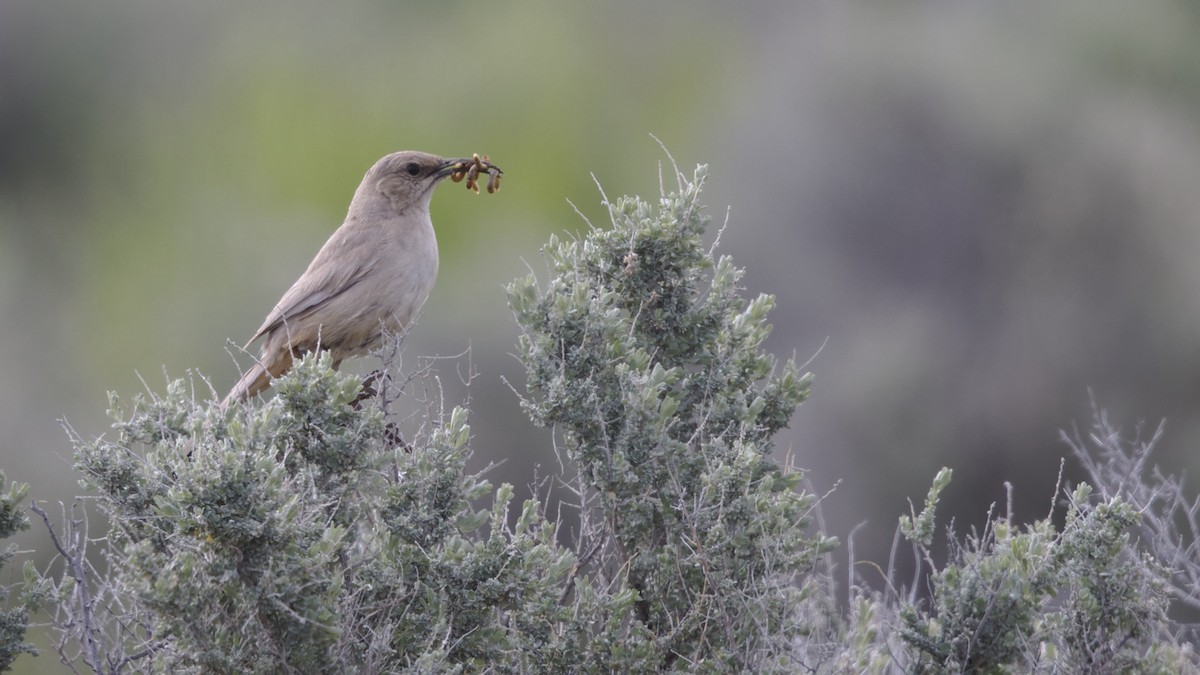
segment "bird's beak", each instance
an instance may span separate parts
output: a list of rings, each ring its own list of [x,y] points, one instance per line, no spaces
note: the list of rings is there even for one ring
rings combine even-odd
[[[457,171],[465,169],[473,160],[470,158],[453,158],[451,159],[445,159],[439,166],[436,174],[439,178],[443,178],[449,176]]]

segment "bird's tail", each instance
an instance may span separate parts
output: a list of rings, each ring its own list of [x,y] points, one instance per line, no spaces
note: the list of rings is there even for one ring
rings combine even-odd
[[[289,368],[292,360],[289,353],[287,359],[280,359],[281,363],[276,363],[269,369],[260,362],[256,362],[246,371],[221,403],[221,408],[225,410],[233,401],[243,401],[260,393],[268,388],[274,378],[279,376]]]

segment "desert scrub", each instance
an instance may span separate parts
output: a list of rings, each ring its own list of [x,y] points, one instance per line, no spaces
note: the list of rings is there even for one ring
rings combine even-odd
[[[982,533],[949,536],[950,560],[939,569],[933,564],[927,541],[913,540],[929,564],[932,595],[926,610],[919,603],[897,601],[901,637],[909,650],[902,662],[907,672],[1119,673],[1138,672],[1169,673],[1192,672],[1196,665],[1192,646],[1178,638],[1179,628],[1167,616],[1170,597],[1163,579],[1170,573],[1130,537],[1143,517],[1120,494],[1096,499],[1093,488],[1085,482],[1065,495],[1065,525],[1057,531],[1049,516],[1024,527],[1015,526],[1007,517],[990,519]],[[921,518],[931,520],[939,492],[949,480],[934,486]],[[907,534],[913,531],[910,520],[900,528]]]
[[[22,588],[14,604],[7,608],[0,604],[0,670],[7,670],[20,654],[37,655],[38,650],[24,640],[31,613],[37,609],[44,599],[37,583],[28,583]],[[20,506],[20,502],[27,496],[29,489],[27,484],[9,483],[5,491],[6,476],[0,470],[0,541],[22,530],[27,530],[30,526],[28,517]],[[7,544],[0,552],[0,569],[10,562],[18,550],[15,544]],[[0,603],[6,603],[10,598],[10,587],[0,585]],[[32,582],[32,568],[26,567],[26,582]]]
[[[569,462],[580,472],[575,485],[583,522],[576,549],[594,583],[636,592],[635,619],[625,630],[649,638],[656,654],[652,666],[723,671],[795,668],[794,647],[807,628],[800,609],[810,589],[805,579],[834,541],[806,531],[816,498],[797,487],[802,473],[774,459],[772,439],[808,395],[811,380],[790,360],[781,366],[760,347],[771,328],[766,318],[775,301],[767,294],[746,300],[739,285],[742,273],[726,255],[716,259],[702,241],[709,220],[699,201],[707,170],[700,166],[690,179],[675,171],[677,189],[651,203],[629,196],[608,204],[610,223],[578,238],[553,237],[542,250],[551,276],[541,285],[532,275],[509,286],[509,299],[523,332],[517,351],[527,370],[525,409],[536,423],[553,429]]]

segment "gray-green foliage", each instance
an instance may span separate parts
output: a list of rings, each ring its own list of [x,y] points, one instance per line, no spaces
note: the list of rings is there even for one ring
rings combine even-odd
[[[28,625],[30,612],[35,609],[38,603],[37,595],[28,591],[22,595],[18,604],[7,609],[0,606],[0,670],[7,669],[16,657],[22,653],[37,654],[37,650],[23,640]],[[9,485],[7,492],[0,492],[0,540],[7,538],[19,531],[29,529],[29,518],[18,505],[28,493],[29,485],[13,483]],[[15,545],[10,544],[0,551],[0,569],[10,561],[16,550]],[[9,598],[9,591],[7,587],[0,586],[0,604]],[[0,471],[0,491],[4,488],[6,480],[4,473]]]
[[[910,672],[1115,673],[1139,672],[1182,673],[1196,666],[1190,646],[1176,644],[1166,612],[1169,600],[1162,578],[1167,573],[1155,560],[1139,553],[1129,534],[1141,517],[1120,495],[1101,500],[1089,499],[1093,489],[1083,483],[1069,495],[1065,525],[1057,531],[1049,517],[1019,529],[1003,518],[991,521],[983,534],[951,539],[950,561],[931,575],[933,596],[927,612],[907,603],[900,606],[901,636],[912,650],[905,661]],[[935,506],[938,486],[930,493]],[[915,542],[923,550],[928,544]]]
[[[808,394],[810,377],[801,375],[791,360],[780,368],[760,346],[771,328],[766,319],[774,301],[770,295],[744,300],[737,285],[743,273],[726,257],[715,260],[701,242],[708,220],[698,200],[706,173],[701,166],[691,181],[678,174],[679,191],[662,194],[655,205],[629,196],[608,206],[612,227],[593,228],[581,239],[552,238],[542,250],[552,274],[543,288],[532,275],[509,286],[509,299],[523,332],[517,350],[527,370],[528,395],[523,405],[536,423],[556,429],[567,457],[580,473],[578,493],[587,512],[578,551],[598,550],[588,567],[594,582],[637,591],[636,621],[627,625],[625,639],[650,639],[655,657],[642,666],[717,670],[791,668],[790,656],[806,627],[800,610],[807,587],[800,580],[833,541],[804,535],[815,497],[796,488],[801,474],[771,458],[772,438]]]
[[[332,372],[325,357],[304,359],[277,387],[277,397],[224,414],[214,405],[197,403],[186,381],[171,382],[165,397],[137,397],[127,407],[114,400],[115,437],[78,443],[78,463],[113,523],[108,551],[111,577],[103,582],[121,587],[132,597],[134,610],[116,618],[132,629],[106,648],[105,660],[156,671],[275,672],[385,671],[418,667],[446,670],[535,657],[526,650],[535,631],[551,629],[566,616],[557,601],[572,563],[571,552],[557,546],[536,502],[526,503],[513,528],[508,523],[512,487],[498,488],[465,471],[470,435],[466,409],[456,408],[405,444],[394,441],[395,430],[378,406],[352,407],[361,385],[357,378]],[[142,653],[147,663],[130,662],[127,655]],[[477,499],[488,503],[482,512],[471,506]]]

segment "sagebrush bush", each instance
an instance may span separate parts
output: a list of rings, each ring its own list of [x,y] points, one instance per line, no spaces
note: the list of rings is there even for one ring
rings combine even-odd
[[[1128,537],[1129,529],[1138,521],[1138,514],[1119,497],[1098,503],[1089,502],[1090,487],[1082,484],[1070,497],[1064,530],[1057,533],[1048,517],[1019,531],[1003,519],[992,521],[981,536],[969,535],[961,543],[956,539],[950,562],[932,573],[933,598],[927,613],[909,605],[902,609],[903,639],[917,650],[909,666],[913,672],[1084,672],[1092,673],[1171,672],[1183,656],[1173,643],[1166,614],[1167,600],[1154,562],[1138,556]]]
[[[802,474],[772,459],[772,439],[808,395],[810,380],[790,360],[780,368],[760,347],[771,327],[765,319],[773,304],[771,295],[745,300],[738,285],[742,272],[726,257],[714,259],[701,240],[709,221],[698,201],[706,174],[702,166],[689,181],[679,175],[678,192],[662,195],[656,205],[628,196],[609,205],[610,227],[592,229],[581,239],[553,237],[542,250],[552,275],[543,288],[532,275],[509,286],[509,299],[523,332],[518,351],[528,373],[524,407],[534,421],[559,433],[565,455],[579,472],[576,490],[586,522],[575,544],[593,583],[636,591],[636,621],[628,626],[628,636],[647,635],[656,655],[646,666],[738,670],[794,669],[796,644],[807,628],[800,607],[809,588],[804,579],[833,540],[806,532],[816,497],[797,488]]]
[[[19,602],[8,609],[0,608],[0,670],[8,669],[13,661],[21,654],[37,655],[38,651],[23,639],[31,613],[39,605],[40,597],[31,586],[20,595]],[[29,518],[19,506],[29,491],[29,485],[14,483],[9,485],[7,492],[3,491],[7,478],[0,470],[0,540],[7,538],[19,531],[29,529]],[[16,552],[16,546],[11,544],[0,550],[0,570],[8,563]],[[0,586],[0,602],[6,601],[11,593],[9,588]]]

